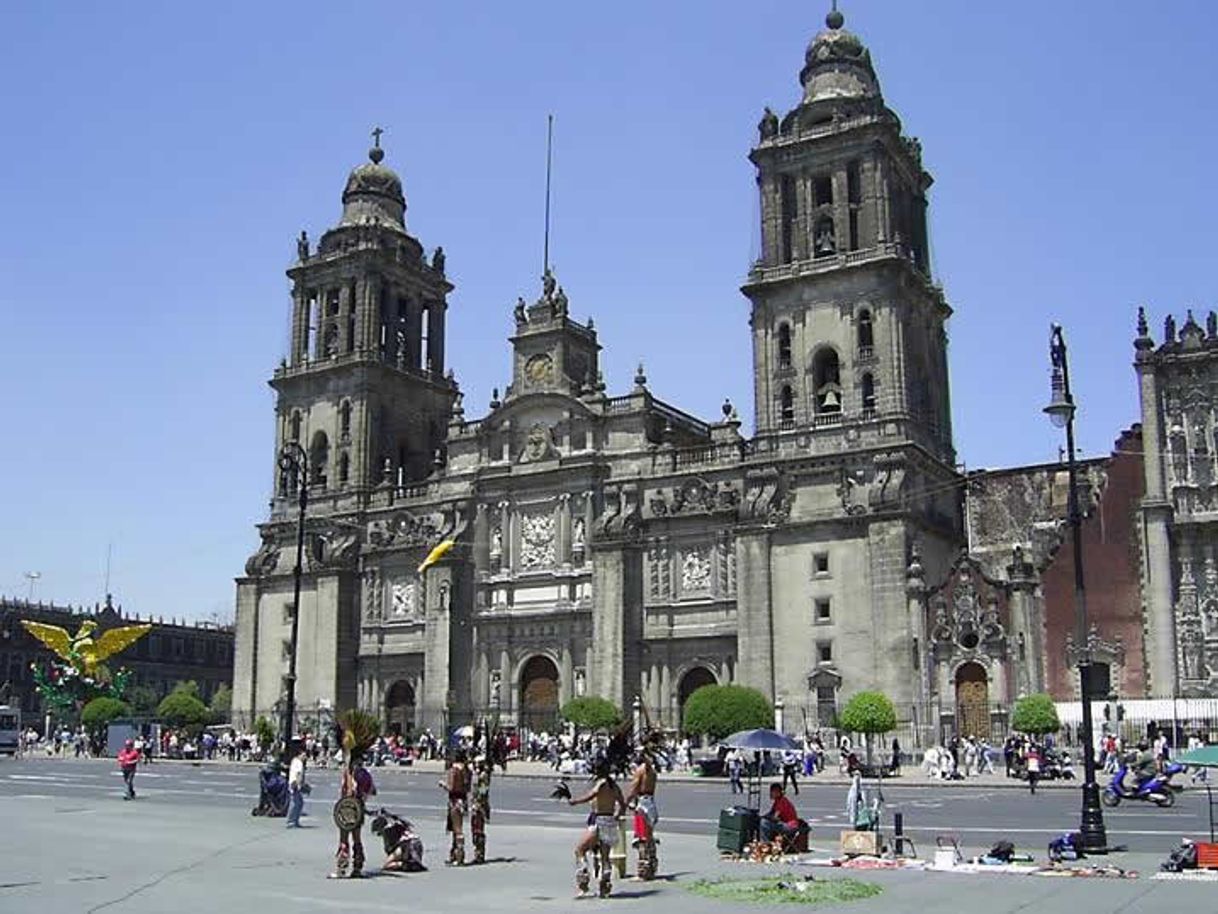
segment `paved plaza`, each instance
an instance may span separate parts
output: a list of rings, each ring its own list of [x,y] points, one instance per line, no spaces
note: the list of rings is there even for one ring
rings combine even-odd
[[[311,771],[314,790],[302,830],[286,830],[283,820],[254,818],[248,813],[256,798],[256,768],[241,765],[161,763],[139,770],[137,802],[125,803],[112,761],[0,760],[0,909],[6,912],[181,911],[253,910],[270,911],[464,911],[492,908],[498,912],[571,910],[574,905],[676,913],[740,910],[690,894],[686,887],[697,879],[785,872],[835,879],[829,870],[725,863],[719,860],[713,837],[717,811],[731,799],[724,783],[671,780],[662,786],[661,879],[653,883],[619,882],[611,900],[573,900],[571,848],[582,817],[549,799],[546,779],[505,777],[495,782],[488,865],[454,870],[443,867],[444,835],[435,772],[377,769],[381,802],[418,823],[426,845],[427,873],[342,882],[327,880],[336,838],[328,814],[335,795],[335,772]],[[1150,881],[1080,880],[897,872],[853,874],[885,887],[881,897],[840,907],[858,912],[922,910],[938,903],[991,912],[1016,911],[1030,905],[1039,912],[1114,911],[1140,900],[1175,905],[1211,904],[1218,886]],[[1074,819],[1077,793],[1050,790],[1033,798],[1017,791],[947,785],[935,787],[890,787],[889,810],[903,810],[921,854],[929,855],[935,834],[953,832],[977,849],[1004,835],[1040,857],[1048,837]],[[1108,817],[1114,836],[1134,848],[1113,861],[1149,875],[1181,834],[1199,835],[1206,819],[1198,795],[1185,794],[1175,810],[1122,809]],[[807,786],[795,800],[800,812],[813,822],[812,846],[830,852],[835,846],[844,795],[839,785]],[[370,864],[380,860],[379,844],[368,836]]]

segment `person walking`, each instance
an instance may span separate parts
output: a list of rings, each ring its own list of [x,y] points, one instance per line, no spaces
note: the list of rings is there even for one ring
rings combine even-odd
[[[895,776],[900,774],[900,767],[901,749],[898,738],[894,736],[891,746],[891,752],[890,773]]]
[[[139,754],[134,747],[133,739],[126,739],[123,748],[118,751],[117,762],[123,777],[125,788],[124,800],[132,800],[136,798],[134,787],[134,779],[139,761]]]
[[[742,783],[743,761],[739,749],[732,749],[727,756],[726,761],[732,794],[743,794],[745,791]]]
[[[288,781],[289,793],[289,806],[287,816],[286,827],[293,828],[301,827],[300,818],[303,813],[304,801],[305,796],[311,791],[305,777],[306,767],[306,748],[302,742],[294,741],[293,746],[294,750],[290,764]]]
[[[785,792],[788,780],[789,780],[795,795],[799,795],[799,789],[797,776],[800,758],[799,752],[792,750],[784,750],[782,757],[782,764],[783,776],[782,787]]]
[[[1031,794],[1035,796],[1037,782],[1039,781],[1041,772],[1041,749],[1033,742],[1029,742],[1026,752],[1025,759],[1025,765]]]

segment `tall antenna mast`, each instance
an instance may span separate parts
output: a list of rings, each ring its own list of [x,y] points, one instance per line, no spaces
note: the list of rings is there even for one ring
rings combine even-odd
[[[103,592],[108,599],[111,592],[110,588],[111,574],[112,543],[107,543],[107,553],[104,588]]]
[[[550,225],[551,191],[552,161],[552,146],[554,117],[551,113],[548,117],[547,142],[546,181],[545,198],[545,214],[543,260],[543,275],[547,275],[549,271],[549,247]]]

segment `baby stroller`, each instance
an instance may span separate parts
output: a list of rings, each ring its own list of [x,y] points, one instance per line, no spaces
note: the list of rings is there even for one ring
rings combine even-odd
[[[260,792],[258,804],[250,813],[255,816],[286,817],[289,803],[289,795],[288,782],[279,763],[272,761],[262,768],[259,774]]]
[[[423,845],[421,839],[414,832],[412,823],[405,819],[392,813],[385,808],[380,808],[371,823],[371,832],[382,839],[386,855],[386,860],[382,869],[389,871],[420,872],[426,871],[423,861]]]

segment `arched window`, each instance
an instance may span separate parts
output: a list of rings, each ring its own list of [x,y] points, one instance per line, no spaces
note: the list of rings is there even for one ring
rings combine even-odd
[[[861,389],[862,409],[865,414],[874,414],[876,406],[876,400],[874,386],[874,380],[871,373],[866,373],[862,376],[861,383]]]
[[[299,412],[294,412],[290,420],[289,427],[289,436],[291,441],[299,442],[301,431],[302,417]]]
[[[865,309],[859,312],[858,319],[858,347],[861,354],[870,355],[873,349],[874,341],[872,316],[869,310]]]
[[[836,351],[828,346],[818,351],[813,360],[813,393],[817,414],[835,414],[841,412],[841,395],[839,361]]]
[[[791,361],[791,329],[788,323],[782,322],[778,328],[778,363],[780,368],[785,368],[790,367]]]
[[[784,385],[781,390],[780,397],[780,420],[783,425],[791,425],[794,421],[794,416],[793,395],[792,388],[788,385]]]
[[[420,308],[420,333],[419,337],[420,341],[420,363],[418,367],[424,370],[431,370],[429,354],[430,316],[430,309],[426,308]]]
[[[324,431],[318,430],[313,437],[308,455],[311,478],[311,484],[324,488],[326,484],[329,453],[328,439]]]
[[[340,434],[344,439],[349,438],[351,429],[351,422],[352,406],[350,401],[343,401],[339,408],[340,422]]]
[[[349,455],[345,452],[340,455],[338,463],[338,469],[339,483],[343,485],[347,484],[349,477]]]

